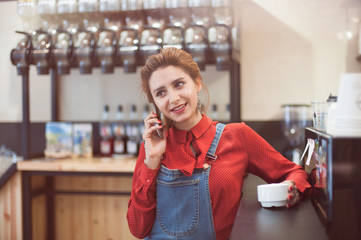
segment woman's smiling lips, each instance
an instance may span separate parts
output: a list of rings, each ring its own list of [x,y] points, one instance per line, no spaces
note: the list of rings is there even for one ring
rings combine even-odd
[[[178,114],[184,111],[187,104],[183,104],[179,105],[175,107],[170,110],[172,113]]]

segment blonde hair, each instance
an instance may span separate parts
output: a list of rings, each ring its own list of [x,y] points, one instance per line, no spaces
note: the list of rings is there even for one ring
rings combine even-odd
[[[165,49],[161,49],[160,53],[150,56],[141,70],[142,89],[148,98],[149,102],[154,103],[154,101],[149,85],[149,81],[154,71],[164,68],[168,66],[174,66],[179,68],[189,75],[194,82],[198,83],[197,80],[201,84],[206,93],[207,99],[205,110],[208,108],[209,102],[209,93],[207,88],[202,81],[202,77],[200,73],[200,70],[196,62],[194,61],[192,56],[188,53],[182,50],[172,47],[170,47]],[[164,126],[168,128],[172,125],[172,121],[164,116],[163,122]]]

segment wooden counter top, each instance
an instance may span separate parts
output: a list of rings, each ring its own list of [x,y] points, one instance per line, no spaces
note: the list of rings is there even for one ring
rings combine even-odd
[[[42,158],[20,161],[17,164],[17,169],[20,171],[43,171],[66,172],[106,172],[133,173],[135,168],[136,162],[136,158],[132,156],[121,156],[123,157],[115,158],[96,157],[88,158],[74,158],[54,159],[50,159]]]

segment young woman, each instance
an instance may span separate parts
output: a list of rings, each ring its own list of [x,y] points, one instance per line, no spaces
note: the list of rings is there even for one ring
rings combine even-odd
[[[213,239],[228,240],[241,198],[243,180],[247,173],[255,174],[270,183],[277,182],[287,182],[289,186],[288,208],[299,202],[300,194],[310,187],[307,181],[307,175],[301,167],[289,161],[276,151],[262,138],[244,123],[218,124],[200,112],[199,92],[205,89],[198,66],[193,60],[191,55],[175,48],[167,48],[149,58],[141,71],[142,87],[148,98],[160,111],[163,116],[163,123],[154,111],[144,119],[145,129],[143,136],[144,143],[141,147],[133,178],[132,191],[127,214],[128,224],[133,235],[139,238],[154,239],[184,239],[209,240]],[[157,130],[163,131],[161,137],[157,134]]]

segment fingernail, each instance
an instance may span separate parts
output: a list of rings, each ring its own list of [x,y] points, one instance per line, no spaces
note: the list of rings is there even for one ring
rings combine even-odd
[[[293,189],[293,186],[290,186],[290,191],[294,190]]]
[[[291,206],[291,204],[287,204],[287,206],[285,207],[290,208]]]
[[[294,197],[291,195],[290,195],[288,196],[288,200],[290,200]]]

